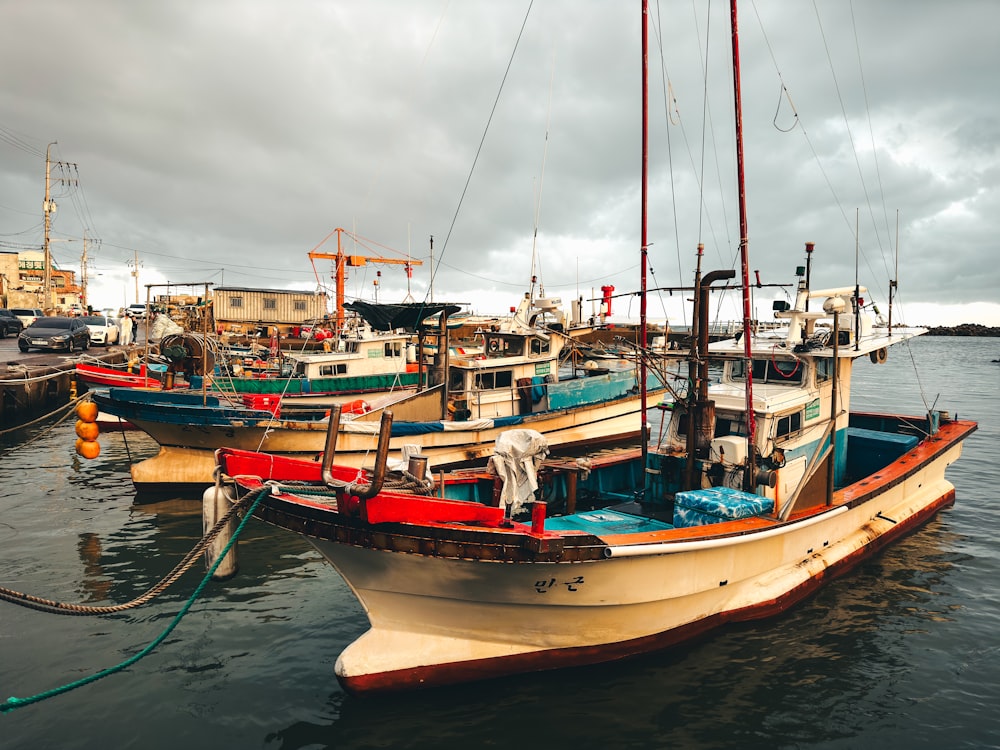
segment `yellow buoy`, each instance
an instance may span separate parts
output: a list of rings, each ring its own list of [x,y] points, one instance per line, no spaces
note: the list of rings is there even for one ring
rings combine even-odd
[[[86,422],[82,420],[77,420],[76,425],[76,434],[82,439],[88,441],[96,440],[99,434],[99,428],[96,422]]]
[[[100,446],[98,442],[94,440],[86,440],[79,438],[76,442],[76,450],[77,454],[85,458],[90,459],[96,458],[100,453]]]
[[[96,422],[98,414],[98,407],[93,401],[87,400],[79,402],[76,408],[76,412],[79,419],[85,422]]]

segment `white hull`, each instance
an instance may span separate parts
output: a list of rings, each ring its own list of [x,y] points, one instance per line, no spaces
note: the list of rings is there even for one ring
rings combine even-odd
[[[815,590],[826,578],[851,565],[922,522],[954,498],[954,488],[944,477],[945,468],[960,456],[960,442],[897,484],[883,487],[876,496],[856,506],[836,505],[784,525],[770,525],[743,535],[685,540],[683,533],[665,532],[661,541],[613,547],[610,559],[581,562],[536,562],[515,564],[378,550],[317,539],[310,540],[344,577],[364,606],[372,627],[343,652],[336,663],[336,674],[348,689],[362,692],[405,688],[620,658],[673,644],[728,621],[757,618],[780,612]],[[725,523],[710,533],[734,533]]]

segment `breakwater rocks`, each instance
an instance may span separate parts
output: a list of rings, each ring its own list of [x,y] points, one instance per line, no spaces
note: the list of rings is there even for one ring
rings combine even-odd
[[[991,327],[978,324],[967,323],[958,326],[942,327],[927,327],[928,331],[927,335],[934,336],[951,336],[974,337],[1000,337],[1000,327]]]

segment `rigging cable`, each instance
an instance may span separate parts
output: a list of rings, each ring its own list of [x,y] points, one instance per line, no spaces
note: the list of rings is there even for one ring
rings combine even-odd
[[[443,256],[447,249],[448,243],[455,226],[461,206],[467,193],[474,172],[480,156],[503,90],[532,8],[533,0],[530,0],[527,10],[498,90],[471,167],[450,224],[436,264],[431,269],[431,281],[430,288],[433,288],[433,282],[435,278]]]

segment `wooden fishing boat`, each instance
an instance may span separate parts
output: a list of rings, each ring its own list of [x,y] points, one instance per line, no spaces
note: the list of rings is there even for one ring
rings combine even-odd
[[[695,275],[695,327],[686,388],[675,392],[661,439],[641,447],[633,493],[590,486],[585,506],[579,495],[584,464],[550,486],[539,475],[535,438],[493,457],[502,486],[488,496],[467,494],[468,484],[449,477],[428,488],[430,495],[408,494],[384,485],[393,415],[384,411],[374,471],[337,466],[339,430],[328,431],[321,464],[223,448],[216,453],[220,490],[261,520],[303,535],[337,569],[363,606],[371,628],[340,653],[334,671],[346,690],[357,693],[398,691],[627,658],[688,640],[720,625],[778,614],[920,524],[956,499],[946,472],[978,425],[933,408],[922,415],[851,411],[852,372],[857,363],[884,363],[890,349],[925,331],[881,326],[860,284],[812,291],[807,272],[800,273],[794,302],[775,311],[783,327],[752,328],[748,308],[741,337],[709,344],[708,301],[713,285],[737,275],[730,269]],[[742,256],[744,300],[750,299],[745,239]],[[737,59],[736,12],[732,2],[734,63]],[[647,8],[643,2],[644,81]],[[643,270],[647,244],[643,201]],[[748,237],[741,200],[741,237]],[[710,383],[710,360],[718,368]],[[807,243],[807,268],[814,248]]]
[[[166,366],[161,365],[148,366],[144,363],[137,366],[134,372],[126,367],[119,368],[82,362],[78,362],[75,366],[76,377],[90,388],[109,387],[137,388],[162,389]]]
[[[623,362],[618,370],[568,372],[559,365],[568,340],[558,320],[540,321],[543,316],[559,318],[552,299],[540,302],[526,297],[511,320],[496,330],[484,331],[482,353],[454,357],[444,345],[429,375],[436,385],[416,393],[400,392],[378,398],[354,398],[340,426],[340,456],[343,463],[361,467],[376,447],[380,410],[391,404],[397,417],[389,449],[398,452],[411,445],[417,446],[440,468],[487,460],[501,432],[517,425],[544,434],[554,450],[636,439],[644,423],[636,363]],[[92,396],[102,412],[121,417],[148,433],[161,446],[158,454],[131,467],[132,481],[140,493],[201,491],[212,483],[215,450],[221,447],[259,449],[285,456],[312,457],[323,449],[327,425],[322,411],[289,412],[287,398],[264,403],[260,397],[243,395],[244,403],[223,394],[149,393],[111,387]],[[396,328],[401,316],[424,315],[409,322],[416,324],[447,306],[414,305],[380,306],[367,311],[369,316],[388,315],[385,324]],[[653,389],[663,389],[658,377],[650,375]]]

